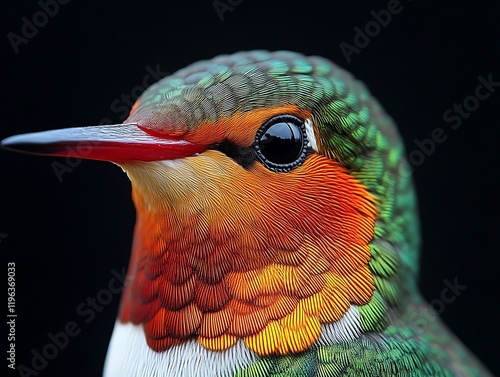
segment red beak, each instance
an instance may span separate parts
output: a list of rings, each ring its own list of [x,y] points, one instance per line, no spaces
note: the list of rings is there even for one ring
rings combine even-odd
[[[161,137],[147,133],[145,129],[141,128],[136,123],[126,124],[80,127],[31,133],[8,137],[1,142],[1,146],[5,149],[28,154],[73,157],[122,163],[130,161],[144,161],[171,160],[190,156],[208,150],[207,146],[194,144],[185,140]]]

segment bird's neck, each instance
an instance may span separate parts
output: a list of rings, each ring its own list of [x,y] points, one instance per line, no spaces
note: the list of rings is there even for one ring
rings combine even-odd
[[[242,337],[247,347],[260,354],[301,352],[319,339],[322,324],[338,322],[352,307],[369,303],[373,293],[373,277],[368,266],[376,212],[373,200],[362,185],[354,179],[338,164],[313,156],[304,164],[303,169],[323,169],[324,174],[337,178],[334,185],[304,174],[298,179],[286,181],[287,175],[273,176],[274,180],[285,179],[280,184],[284,201],[280,201],[271,194],[277,189],[265,186],[272,181],[257,169],[242,180],[243,171],[231,172],[229,166],[224,168],[230,172],[224,178],[204,175],[202,182],[194,175],[189,175],[193,168],[176,165],[176,174],[182,169],[182,178],[163,172],[155,180],[139,175],[148,173],[126,169],[133,182],[133,198],[138,212],[132,253],[128,275],[129,283],[125,288],[119,316],[119,321],[143,324],[148,345],[158,352],[194,337],[206,348],[217,351],[230,348]],[[150,190],[165,190],[161,206],[156,202],[161,195]],[[206,166],[204,172],[221,171],[220,166]],[[319,196],[327,197],[318,208]]]

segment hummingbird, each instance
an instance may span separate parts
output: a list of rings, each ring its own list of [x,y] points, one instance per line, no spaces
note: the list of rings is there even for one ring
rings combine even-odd
[[[403,144],[395,123],[361,81],[325,58],[292,52],[255,50],[230,54],[196,62],[153,84],[139,97],[123,124],[71,128],[12,136],[2,141],[4,149],[39,155],[85,158],[113,162],[128,175],[137,215],[127,277],[103,372],[105,377],[186,376],[489,376],[489,372],[444,324],[422,296],[418,289],[420,236],[416,196]],[[447,286],[447,296],[458,295],[461,287],[455,280]]]

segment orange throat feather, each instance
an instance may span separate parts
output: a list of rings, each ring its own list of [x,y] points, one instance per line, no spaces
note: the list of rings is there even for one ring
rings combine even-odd
[[[137,217],[131,261],[118,319],[123,323],[143,324],[148,347],[160,352],[194,337],[207,349],[217,351],[225,350],[242,338],[246,346],[260,355],[293,353],[305,350],[318,340],[322,325],[335,322],[343,317],[351,305],[363,305],[370,301],[374,288],[373,277],[368,266],[376,216],[375,202],[364,186],[355,179],[338,163],[320,155],[313,155],[291,174],[274,173],[255,163],[248,171],[221,156],[220,152],[209,150],[198,156],[177,161],[148,163],[123,166],[132,181]]]

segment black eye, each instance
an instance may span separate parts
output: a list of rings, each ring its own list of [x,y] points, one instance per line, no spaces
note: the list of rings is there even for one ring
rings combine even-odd
[[[280,115],[269,120],[258,130],[254,145],[258,159],[270,170],[278,172],[287,172],[302,164],[305,159],[308,141],[307,140],[304,122],[300,119],[290,115]]]

